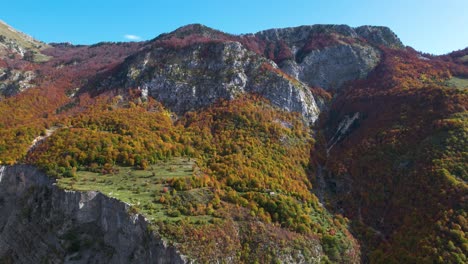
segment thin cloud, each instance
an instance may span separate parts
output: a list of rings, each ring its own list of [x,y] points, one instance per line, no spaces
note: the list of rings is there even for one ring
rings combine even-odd
[[[124,35],[124,38],[128,40],[136,41],[137,40],[141,40],[141,37],[136,35],[129,34],[125,34],[127,35]]]

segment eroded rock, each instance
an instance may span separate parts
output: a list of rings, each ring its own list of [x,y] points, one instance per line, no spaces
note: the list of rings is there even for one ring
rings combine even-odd
[[[45,260],[49,263],[185,263],[184,259],[175,248],[166,244],[156,233],[152,232],[144,218],[140,215],[131,213],[127,204],[112,198],[107,197],[97,192],[87,192],[65,191],[55,186],[53,181],[33,167],[24,165],[18,165],[11,167],[1,170],[2,179],[0,185],[0,263],[41,263]]]

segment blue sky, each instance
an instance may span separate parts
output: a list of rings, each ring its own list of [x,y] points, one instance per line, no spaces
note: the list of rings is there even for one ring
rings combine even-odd
[[[248,33],[276,27],[287,27],[311,24],[347,24],[352,26],[369,25],[387,26],[394,30],[404,43],[421,51],[436,54],[441,54],[468,47],[468,0],[353,0],[318,1],[310,0],[257,0],[237,0],[233,1],[211,0],[185,1],[176,0],[156,1],[143,0],[123,1],[78,0],[74,1],[53,0],[31,1],[16,0],[1,4],[0,19],[14,27],[40,40],[47,42],[71,42],[75,44],[90,44],[102,41],[122,41],[151,39],[160,34],[172,31],[181,26],[192,23],[200,23],[233,34]]]

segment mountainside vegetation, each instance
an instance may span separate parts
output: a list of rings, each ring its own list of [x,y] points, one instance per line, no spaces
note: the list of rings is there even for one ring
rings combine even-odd
[[[56,132],[27,157],[28,161],[44,169],[49,175],[60,178],[59,182],[66,188],[82,190],[100,190],[106,193],[122,194],[150,219],[154,218],[154,224],[161,234],[182,245],[183,253],[201,260],[225,259],[229,257],[248,262],[269,262],[272,254],[285,255],[290,251],[295,252],[297,260],[311,261],[320,256],[314,252],[323,250],[331,261],[357,261],[358,247],[347,229],[348,221],[340,216],[334,217],[318,204],[317,198],[310,192],[311,186],[308,176],[310,153],[313,143],[308,130],[298,116],[275,109],[258,96],[247,96],[231,101],[223,101],[205,110],[189,113],[173,124],[168,113],[152,100],[137,105],[133,102],[119,106],[117,98],[66,120]],[[157,177],[162,172],[155,164],[172,164],[176,158],[196,161],[186,177],[170,176],[172,171],[178,171],[177,165],[169,166],[168,172]],[[283,235],[267,238],[272,235],[263,228],[249,231],[249,235],[236,233],[241,229],[254,227],[244,227],[246,221],[258,222],[275,229],[283,229]],[[215,232],[228,232],[215,245],[208,231],[193,237],[192,232],[205,229]],[[260,250],[254,241],[263,237],[273,243],[271,248]],[[236,255],[225,256],[222,249],[226,246],[232,247]],[[117,184],[115,192],[109,189],[109,185]],[[185,245],[187,237],[191,237],[190,246]],[[292,242],[287,239],[289,235],[297,237]],[[143,172],[150,176],[138,178]],[[277,249],[276,243],[285,244]],[[136,187],[133,181],[141,183]],[[310,241],[303,245],[296,244]],[[122,181],[130,181],[122,185]]]
[[[333,103],[330,113],[329,127],[343,116],[358,112],[361,117],[353,126],[345,139],[334,146],[326,160],[332,182],[351,181],[350,193],[336,192],[331,195],[329,202],[345,211],[347,216],[357,220],[353,229],[362,236],[369,253],[369,261],[373,263],[463,263],[467,261],[466,210],[468,164],[467,119],[468,96],[466,89],[453,87],[445,83],[451,76],[447,66],[440,62],[432,63],[420,59],[414,51],[387,51],[385,60],[367,80],[354,83],[343,96]]]
[[[7,54],[0,56],[0,111],[0,165],[28,164],[36,166],[56,181],[60,188],[79,191],[96,191],[130,204],[131,212],[144,215],[153,230],[190,260],[205,263],[466,263],[468,252],[467,230],[468,128],[467,49],[442,56],[423,54],[403,45],[391,30],[381,27],[350,27],[342,25],[322,25],[264,31],[254,34],[235,36],[198,25],[190,25],[146,42],[132,43],[100,43],[90,46],[74,46],[70,44],[37,44],[36,57],[44,60],[32,60],[10,47]]]

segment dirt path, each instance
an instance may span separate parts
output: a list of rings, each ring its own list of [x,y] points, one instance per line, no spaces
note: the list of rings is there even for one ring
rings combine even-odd
[[[51,127],[50,129],[46,129],[45,134],[46,135],[36,137],[32,142],[28,150],[28,152],[30,152],[34,150],[41,142],[53,134],[58,128],[59,127]]]

